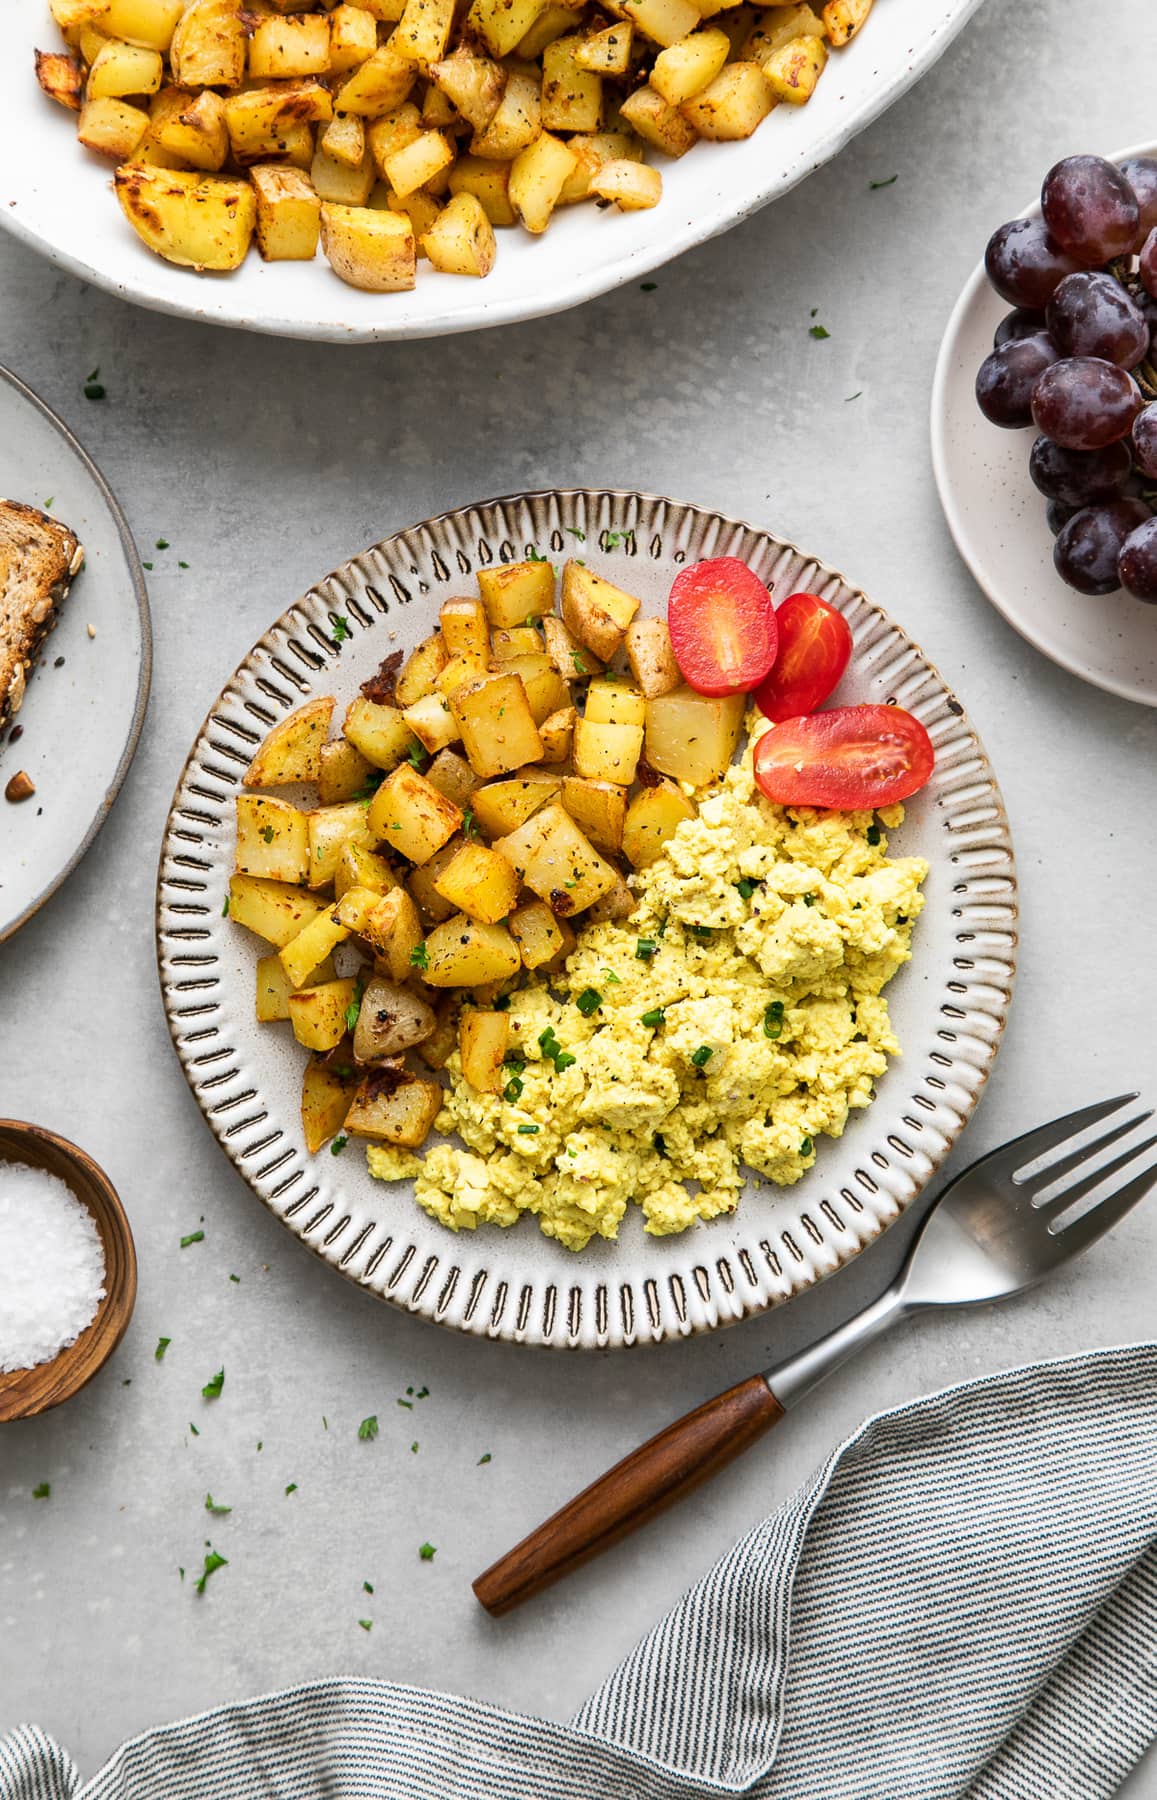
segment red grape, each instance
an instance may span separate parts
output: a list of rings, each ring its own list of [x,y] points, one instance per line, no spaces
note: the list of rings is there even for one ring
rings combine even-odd
[[[992,352],[981,365],[977,375],[975,389],[978,406],[989,421],[1003,428],[1021,428],[1032,424],[1032,397],[1037,382],[1044,370],[1057,361],[1059,353],[1049,337],[1043,332],[1030,337],[1011,340]]]
[[[1045,227],[1060,248],[1086,267],[1095,268],[1134,250],[1140,226],[1140,206],[1127,180],[1115,165],[1093,154],[1067,157],[1050,169],[1042,186],[1041,202]]]
[[[1000,348],[1003,344],[1032,336],[1046,329],[1045,314],[1040,311],[1018,308],[1003,318],[994,333],[993,348]]]
[[[1157,403],[1145,406],[1134,422],[1132,433],[1133,453],[1138,468],[1146,476],[1157,480]]]
[[[1058,535],[1060,531],[1080,509],[1075,506],[1056,499],[1050,499],[1046,508],[1046,520],[1050,531],[1054,538]]]
[[[1118,560],[1122,547],[1139,526],[1152,521],[1149,508],[1140,500],[1119,499],[1103,505],[1086,507],[1076,512],[1060,531],[1054,544],[1053,561],[1058,574],[1066,584],[1085,594],[1101,595],[1113,592],[1121,583],[1118,573]]]
[[[1018,308],[1043,309],[1061,279],[1080,268],[1080,264],[1061,250],[1039,220],[1017,219],[1002,225],[990,238],[985,255],[985,266],[990,283],[1001,297]]]
[[[1120,171],[1129,184],[1138,203],[1140,212],[1140,227],[1133,248],[1139,249],[1141,242],[1157,224],[1157,158],[1139,157],[1126,160],[1120,167]]]
[[[1157,518],[1150,517],[1137,526],[1125,541],[1119,554],[1118,571],[1121,585],[1137,599],[1151,603],[1157,603]]]
[[[1141,311],[1121,283],[1106,273],[1079,272],[1064,278],[1047,305],[1047,329],[1063,356],[1099,357],[1131,370],[1149,353],[1150,329]]]
[[[1065,449],[1043,436],[1035,441],[1030,455],[1029,468],[1030,476],[1037,489],[1047,497],[1075,508],[1114,498],[1124,487],[1130,473],[1131,461],[1127,445],[1121,440],[1099,450],[1085,451]]]
[[[1038,430],[1065,448],[1081,450],[1099,449],[1127,436],[1143,401],[1139,389],[1128,372],[1102,359],[1083,357],[1059,361],[1046,368],[1037,383],[1032,396],[1032,414]]]
[[[1140,250],[1140,279],[1145,289],[1150,296],[1157,298],[1157,228],[1153,228],[1147,236]]]

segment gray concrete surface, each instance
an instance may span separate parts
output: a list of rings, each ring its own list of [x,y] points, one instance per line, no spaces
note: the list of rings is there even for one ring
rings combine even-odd
[[[123,500],[141,545],[171,540],[152,577],[157,676],[141,749],[111,823],[68,887],[0,955],[0,1110],[62,1129],[99,1157],[131,1208],[141,1259],[140,1305],[123,1349],[85,1398],[0,1436],[0,1729],[31,1717],[59,1736],[89,1773],[129,1734],[199,1708],[327,1672],[354,1671],[447,1687],[562,1719],[714,1556],[787,1493],[865,1414],[964,1375],[1153,1333],[1157,1205],[1134,1217],[1081,1268],[1007,1308],[930,1320],[879,1346],[702,1497],[522,1614],[495,1625],[474,1606],[468,1581],[498,1550],[666,1419],[827,1327],[884,1283],[911,1231],[903,1222],[846,1274],[775,1315],[707,1339],[650,1351],[572,1358],[457,1339],[367,1299],[318,1265],[262,1211],[209,1139],[170,1050],[156,988],[151,912],[158,839],[180,762],[220,681],[285,604],[321,573],[384,533],[454,504],[524,487],[603,481],[672,493],[769,524],[850,573],[910,628],[965,697],[1001,775],[1019,851],[1024,916],[1019,991],[996,1075],[957,1162],[1058,1109],[1144,1081],[1153,1089],[1156,714],[1100,695],[1041,660],[989,608],[953,552],[933,489],[927,446],[927,399],[940,330],[987,234],[1068,150],[1129,145],[1154,135],[1151,85],[1112,59],[1089,81],[1090,34],[1068,0],[991,0],[938,67],[841,157],[777,206],[658,274],[656,292],[629,288],[568,316],[474,338],[346,351],[221,333],[131,310],[0,240],[0,354],[80,431]],[[1152,42],[1151,0],[1101,0],[1100,46]],[[230,1559],[200,1602],[177,1572],[198,1567],[209,1536]],[[200,1385],[224,1362],[227,1396],[206,1409]],[[99,363],[108,402],[88,405],[80,386]],[[206,1490],[235,1510],[217,1521],[202,1510]],[[378,1441],[358,1442],[357,1422],[376,1411]],[[411,1411],[394,1404],[412,1386],[430,1391]],[[1157,1794],[1152,1764],[1128,1792]],[[808,338],[813,306],[832,336]],[[177,1249],[203,1216],[205,1242]]]

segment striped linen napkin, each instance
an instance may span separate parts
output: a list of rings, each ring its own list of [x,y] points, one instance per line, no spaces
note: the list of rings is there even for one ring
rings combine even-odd
[[[644,1640],[568,1726],[525,1718],[465,1699],[363,1679],[334,1679],[216,1710],[131,1740],[86,1784],[66,1753],[29,1725],[0,1740],[1,1800],[481,1800],[691,1800],[695,1796],[747,1794],[766,1800],[1091,1800],[1112,1794],[1157,1733],[1157,1345],[1150,1342],[1027,1367],[954,1387],[868,1421],[787,1504],[743,1538]]]

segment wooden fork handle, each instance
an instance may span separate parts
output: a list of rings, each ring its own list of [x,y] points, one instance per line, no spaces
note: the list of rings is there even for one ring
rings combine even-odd
[[[735,1459],[783,1416],[783,1409],[763,1377],[757,1375],[718,1395],[676,1421],[623,1459],[490,1567],[472,1585],[481,1606],[495,1616],[506,1613],[659,1514]]]

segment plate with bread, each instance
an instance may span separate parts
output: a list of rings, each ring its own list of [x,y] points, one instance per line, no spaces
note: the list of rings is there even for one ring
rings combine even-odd
[[[136,748],[148,698],[151,661],[150,620],[143,574],[126,520],[99,470],[60,419],[16,376],[0,367],[0,942],[13,934],[43,906],[85,854],[113,804]]]

